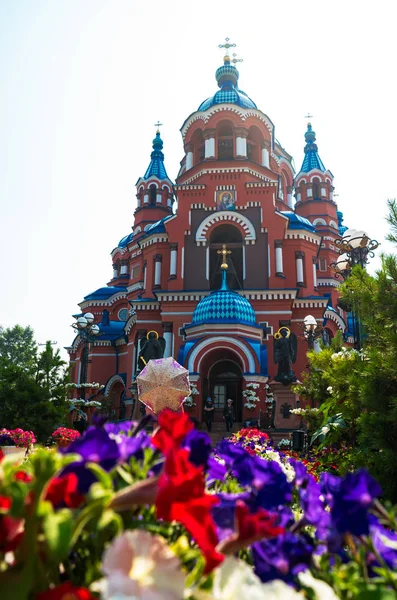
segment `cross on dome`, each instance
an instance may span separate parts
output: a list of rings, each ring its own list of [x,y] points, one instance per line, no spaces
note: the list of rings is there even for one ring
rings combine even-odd
[[[224,270],[228,269],[227,259],[227,255],[232,253],[229,249],[228,251],[226,244],[223,244],[222,246],[222,250],[218,250],[217,253],[217,254],[222,255],[222,260],[221,269],[225,269]]]
[[[160,134],[160,130],[159,128],[164,125],[158,121],[157,122],[157,123],[153,125],[158,129],[156,129],[156,133]]]
[[[230,60],[229,51],[230,48],[236,47],[236,44],[234,43],[228,43],[230,42],[230,38],[226,37],[225,39],[225,43],[223,44],[218,45],[219,48],[224,48],[226,51],[224,58],[224,62],[226,65],[226,63],[230,64]]]

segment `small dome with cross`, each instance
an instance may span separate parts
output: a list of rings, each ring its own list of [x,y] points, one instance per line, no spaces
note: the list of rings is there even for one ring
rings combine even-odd
[[[192,326],[209,323],[238,323],[248,325],[256,325],[256,319],[254,310],[250,302],[243,296],[229,289],[226,280],[226,269],[222,270],[222,284],[220,289],[211,293],[199,302],[193,314],[192,321]]]

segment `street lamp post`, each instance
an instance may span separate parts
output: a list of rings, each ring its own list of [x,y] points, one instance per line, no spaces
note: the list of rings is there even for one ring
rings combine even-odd
[[[81,355],[81,362],[80,383],[87,383],[87,374],[89,361],[88,358],[89,350],[91,343],[93,343],[96,338],[100,333],[100,329],[98,325],[94,323],[94,315],[91,313],[85,313],[84,315],[77,318],[75,323],[72,324],[73,329],[79,334],[83,344],[83,349]],[[86,387],[81,388],[82,397],[85,401]]]
[[[364,231],[352,229],[348,229],[342,238],[335,239],[335,244],[339,250],[339,256],[336,262],[330,264],[330,268],[334,271],[335,277],[340,279],[345,280],[350,276],[352,268],[356,265],[360,265],[363,269],[368,263],[370,258],[374,258],[374,251],[380,244],[375,240],[371,240]],[[355,311],[352,309],[354,344],[357,349],[361,350],[361,338],[359,318],[355,315]]]
[[[302,336],[306,341],[310,350],[314,349],[315,342],[318,338],[322,336],[323,330],[323,326],[317,322],[317,320],[311,315],[309,315],[304,318],[303,323],[300,323],[300,325],[303,330]]]

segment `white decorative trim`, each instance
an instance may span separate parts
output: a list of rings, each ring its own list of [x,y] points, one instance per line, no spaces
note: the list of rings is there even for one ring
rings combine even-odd
[[[218,104],[211,107],[206,111],[197,111],[193,113],[187,119],[180,130],[183,138],[184,139],[188,130],[193,123],[201,119],[206,125],[211,117],[215,114],[222,111],[227,112],[231,112],[240,116],[243,122],[250,116],[255,116],[266,126],[271,135],[273,134],[274,126],[268,117],[264,113],[259,110],[251,108],[243,108],[233,104]]]
[[[216,223],[224,221],[229,221],[241,225],[245,232],[245,241],[256,241],[256,236],[255,227],[248,218],[234,211],[218,211],[214,214],[211,214],[202,221],[198,227],[196,233],[196,243],[207,241],[207,234],[209,229]]]
[[[115,383],[120,382],[121,382],[125,389],[125,384],[121,376],[116,374],[111,377],[106,384],[104,392],[104,396],[108,396],[111,388]]]
[[[140,246],[142,249],[151,245],[168,241],[168,234],[159,235],[153,234],[154,235],[150,235],[145,238],[140,242]]]
[[[195,372],[195,370],[193,369],[195,361],[199,353],[206,347],[216,342],[221,343],[227,341],[230,345],[235,346],[241,350],[244,357],[248,360],[249,370],[251,373],[255,373],[255,362],[251,352],[249,352],[249,347],[240,341],[230,337],[231,336],[217,336],[210,338],[206,339],[194,346],[189,357],[188,364],[188,368],[189,372]],[[203,358],[202,356],[198,365],[197,372],[200,372],[200,367],[201,361]],[[228,348],[220,345],[216,349],[223,348]]]
[[[323,308],[327,306],[328,304],[329,299],[327,298],[323,298],[325,299],[317,299],[319,300],[312,299],[308,300],[304,299],[296,299],[294,302],[294,308]]]
[[[143,282],[141,281],[139,282],[127,287],[127,291],[128,293],[133,292],[135,291],[144,289],[143,286]]]
[[[286,234],[285,239],[303,239],[317,245],[321,244],[320,243],[320,236],[318,236],[314,237],[315,234],[311,234],[311,235],[305,232],[305,230],[292,230],[288,229]]]
[[[344,332],[346,328],[346,324],[344,320],[339,314],[334,312],[330,310],[326,310],[324,314],[324,319],[328,319],[336,323],[339,329],[343,332]]]
[[[341,283],[337,280],[332,278],[322,278],[318,277],[317,285],[320,286],[335,287],[339,287]]]
[[[269,183],[274,184],[274,180],[273,180],[261,173],[251,168],[245,167],[238,168],[232,167],[234,168],[218,168],[214,169],[208,168],[202,168],[197,172],[190,178],[185,181],[183,185],[188,186],[192,182],[201,177],[205,175],[223,174],[246,173]]]

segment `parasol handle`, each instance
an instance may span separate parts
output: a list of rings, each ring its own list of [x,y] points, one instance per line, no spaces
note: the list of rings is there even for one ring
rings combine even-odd
[[[138,357],[141,359],[139,360],[143,360],[142,361],[145,365],[146,366],[147,365],[147,361],[143,358],[143,356]]]

